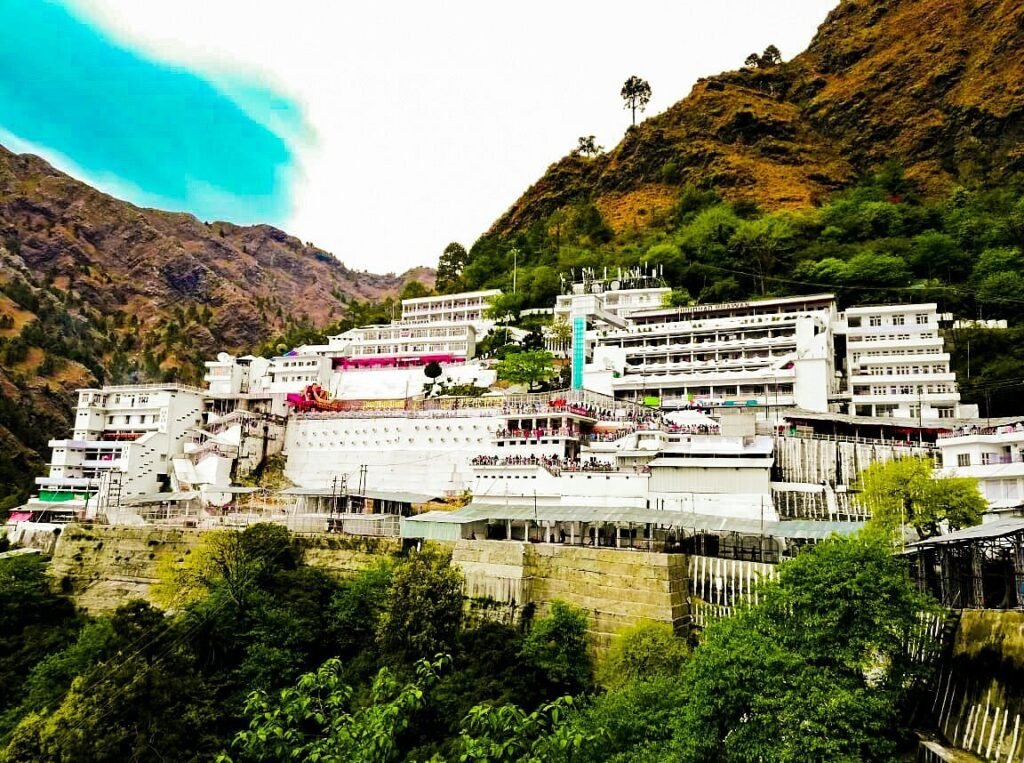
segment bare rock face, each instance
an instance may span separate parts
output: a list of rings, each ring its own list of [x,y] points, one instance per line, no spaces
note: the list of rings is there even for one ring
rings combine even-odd
[[[827,16],[807,50],[783,65],[729,72],[699,81],[688,96],[664,112],[628,130],[620,145],[593,160],[571,155],[557,162],[493,225],[491,233],[508,236],[583,198],[594,202],[614,228],[646,219],[643,213],[671,206],[681,183],[713,188],[730,201],[749,200],[768,210],[813,205],[883,163],[895,159],[924,190],[938,195],[960,181],[990,182],[1024,171],[1024,5],[1000,0],[844,0]]]

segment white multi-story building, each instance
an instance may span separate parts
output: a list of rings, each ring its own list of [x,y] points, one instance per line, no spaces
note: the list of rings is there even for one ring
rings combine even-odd
[[[266,382],[262,384],[269,393],[278,394],[300,392],[308,386],[315,384],[325,386],[329,384],[331,377],[332,364],[330,359],[321,355],[304,353],[297,353],[272,358],[266,371]]]
[[[376,325],[352,329],[340,335],[329,337],[329,347],[337,353],[340,368],[381,367],[428,363],[434,360],[441,362],[459,362],[474,358],[476,346],[476,332],[472,322],[437,321],[430,323],[409,323],[404,321],[385,325]]]
[[[1024,504],[1024,423],[1017,421],[1008,424],[992,427],[961,427],[947,434],[940,435],[937,442],[941,455],[941,468],[943,475],[970,477],[978,480],[980,489],[994,511],[1014,509]]]
[[[263,382],[270,364],[268,359],[250,355],[237,358],[222,352],[212,361],[206,361],[204,364],[207,369],[204,379],[208,386],[209,392],[214,395],[243,395],[263,388]]]
[[[176,384],[110,387],[80,390],[72,438],[51,440],[52,456],[49,476],[37,478],[41,499],[52,501],[93,496],[103,488],[117,491],[122,501],[158,491],[167,481],[172,458],[180,454],[191,430],[203,422],[205,391]]]
[[[827,411],[830,399],[837,392],[832,335],[835,307],[833,294],[631,312],[626,326],[598,329],[592,363],[588,366],[585,384],[623,399],[657,398],[663,408],[699,405],[707,407],[746,406],[797,407],[814,411]]]
[[[619,281],[613,281],[605,288],[603,283],[596,291],[588,292],[596,297],[596,303],[604,312],[621,317],[628,317],[631,313],[642,310],[650,310],[662,307],[664,299],[671,291],[670,287],[650,286],[635,288],[621,288]],[[574,297],[584,294],[584,284],[573,284],[573,293],[560,295],[556,299],[554,314],[555,320],[569,321],[572,311],[572,305]]]
[[[484,333],[493,325],[493,321],[486,317],[486,313],[493,300],[503,293],[498,289],[414,298],[402,300],[402,324],[467,322],[472,324],[478,333]]]
[[[846,310],[837,325],[837,333],[846,334],[847,374],[851,413],[864,416],[895,417],[932,421],[957,418],[960,397],[954,373],[950,370],[950,354],[944,351],[936,303],[923,304],[853,307]]]

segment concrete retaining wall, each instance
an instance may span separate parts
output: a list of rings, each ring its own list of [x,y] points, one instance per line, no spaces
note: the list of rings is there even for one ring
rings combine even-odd
[[[545,614],[552,601],[561,599],[585,610],[590,618],[590,634],[595,647],[602,650],[616,633],[639,622],[665,622],[682,631],[688,613],[686,563],[684,556],[611,549],[498,541],[461,541],[454,546],[453,561],[466,577],[466,594],[471,599],[484,599],[520,611],[528,605],[536,606],[539,615]]]
[[[780,482],[805,483],[819,485],[825,480],[833,487],[852,484],[859,472],[876,461],[887,461],[908,456],[929,455],[931,451],[930,447],[829,440],[821,438],[812,438],[777,436],[775,440],[775,465],[773,469],[773,480]]]
[[[665,622],[682,632],[688,619],[688,557],[678,554],[662,554],[615,549],[497,541],[461,541],[452,546],[453,562],[464,573],[470,609],[481,616],[507,621],[516,620],[528,605],[543,616],[553,600],[562,599],[588,612],[592,642],[599,651],[622,629],[641,622]],[[91,612],[110,611],[130,598],[147,598],[163,559],[182,560],[198,546],[203,530],[68,525],[57,542],[50,571],[57,585],[74,597],[78,605]],[[299,540],[306,563],[346,577],[403,551],[398,539],[329,536],[303,536]]]
[[[90,612],[108,611],[133,598],[147,598],[151,586],[156,580],[156,571],[159,560],[168,554],[181,559],[198,544],[201,533],[195,530],[155,528],[67,525],[60,536],[54,550],[50,573],[62,590],[69,593],[80,607]]]
[[[106,612],[133,598],[148,598],[150,588],[156,580],[158,566],[167,556],[179,562],[197,546],[204,531],[168,528],[67,525],[57,541],[49,571],[56,584],[75,599],[77,605],[90,612]],[[370,566],[382,558],[393,557],[401,553],[402,545],[398,539],[318,536],[305,536],[297,539],[306,563],[347,577]]]

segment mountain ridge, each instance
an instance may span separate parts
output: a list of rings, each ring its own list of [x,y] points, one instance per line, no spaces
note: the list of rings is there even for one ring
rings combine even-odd
[[[490,235],[509,236],[582,199],[594,203],[614,231],[646,226],[672,206],[683,184],[714,190],[726,200],[752,202],[767,210],[814,206],[884,163],[895,160],[905,168],[907,177],[929,193],[940,193],[961,182],[980,182],[1024,171],[1024,81],[1018,64],[1024,55],[1024,6],[1002,0],[844,0],[826,17],[806,50],[781,65],[726,72],[700,79],[685,98],[627,131],[621,142],[607,153],[590,159],[573,153],[557,161],[491,226]]]
[[[21,485],[40,468],[48,437],[68,435],[75,388],[99,383],[174,380],[197,383],[202,360],[222,350],[250,352],[267,340],[297,326],[323,326],[341,318],[352,301],[374,301],[395,295],[409,279],[432,283],[432,271],[422,267],[400,275],[381,275],[350,269],[331,254],[269,225],[240,226],[225,222],[203,222],[191,215],[138,207],[97,190],[54,168],[39,156],[13,153],[0,145],[0,486]],[[0,507],[10,490],[0,489]]]

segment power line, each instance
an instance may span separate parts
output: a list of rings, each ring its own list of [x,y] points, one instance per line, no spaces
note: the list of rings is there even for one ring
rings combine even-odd
[[[994,302],[1002,302],[1014,304],[1024,304],[1024,299],[1015,299],[1011,297],[987,297],[983,299],[979,298],[976,290],[948,284],[938,285],[912,286],[882,286],[829,284],[806,281],[779,276],[765,275],[723,266],[705,263],[695,263],[699,266],[756,279],[762,279],[789,284],[831,290],[852,290],[876,292],[905,292],[920,293],[930,291],[949,291],[963,295],[972,296],[983,303]]]

